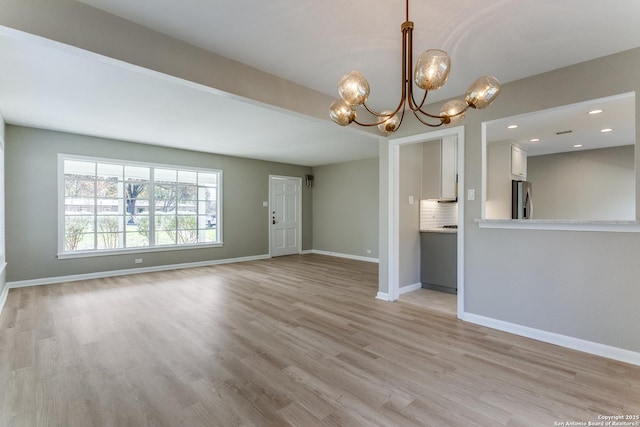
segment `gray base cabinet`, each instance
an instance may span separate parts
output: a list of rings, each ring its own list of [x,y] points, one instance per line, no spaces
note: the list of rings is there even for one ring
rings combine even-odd
[[[435,290],[452,293],[457,293],[457,233],[421,232],[421,279],[422,287]]]

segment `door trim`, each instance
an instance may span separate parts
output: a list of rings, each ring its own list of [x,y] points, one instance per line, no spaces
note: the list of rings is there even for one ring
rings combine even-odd
[[[297,180],[298,184],[298,193],[297,197],[298,201],[297,212],[298,212],[297,225],[297,234],[298,238],[297,240],[298,254],[302,253],[302,178],[298,177],[278,175],[274,175],[270,174],[268,181],[268,200],[267,223],[269,252],[269,258],[273,258],[272,249],[272,231],[271,227],[272,197],[272,181],[279,179]]]
[[[387,294],[383,296],[389,301],[396,301],[399,297],[399,202],[399,160],[400,146],[407,144],[412,144],[440,138],[446,136],[457,136],[458,188],[458,218],[457,241],[457,278],[458,282],[457,305],[457,317],[462,319],[464,315],[464,233],[465,226],[464,219],[464,181],[464,126],[450,128],[389,140],[387,169],[388,177],[388,236],[387,255],[388,259]]]

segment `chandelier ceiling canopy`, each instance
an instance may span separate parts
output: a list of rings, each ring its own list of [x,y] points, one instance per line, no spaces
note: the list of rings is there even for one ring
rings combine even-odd
[[[487,107],[496,99],[501,89],[499,81],[494,77],[489,75],[480,77],[471,84],[466,93],[464,99],[454,99],[447,102],[441,107],[439,114],[431,114],[423,109],[429,91],[438,89],[443,86],[448,77],[451,63],[449,56],[444,50],[430,49],[422,53],[419,57],[414,72],[412,53],[413,55],[412,36],[414,23],[409,20],[409,0],[406,0],[406,21],[401,25],[402,37],[402,89],[400,101],[394,110],[374,111],[366,103],[370,93],[370,87],[365,77],[358,71],[352,71],[344,75],[337,84],[340,97],[330,105],[330,116],[333,121],[342,126],[346,126],[353,122],[362,126],[377,126],[383,132],[387,134],[394,132],[401,126],[407,105],[419,121],[427,126],[436,127],[445,124],[457,124],[463,120],[469,107],[480,109]],[[359,105],[374,116],[374,123],[358,122],[356,109]],[[420,102],[415,101],[413,89],[413,83],[424,91]]]

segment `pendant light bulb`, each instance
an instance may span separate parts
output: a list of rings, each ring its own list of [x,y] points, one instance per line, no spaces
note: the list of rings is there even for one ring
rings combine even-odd
[[[416,64],[414,76],[414,80],[417,86],[425,90],[434,90],[438,89],[444,85],[448,77],[451,63],[450,58],[445,51],[437,49],[429,49],[421,54]]]
[[[477,109],[481,109],[485,108],[491,104],[499,94],[501,89],[501,86],[499,82],[495,77],[488,75],[477,78],[472,84],[471,84],[466,93],[465,99],[467,104],[473,108]]]
[[[338,92],[341,98],[347,103],[351,105],[360,105],[367,101],[370,91],[370,87],[368,82],[364,76],[358,71],[351,71],[343,76],[339,82],[338,87]]]

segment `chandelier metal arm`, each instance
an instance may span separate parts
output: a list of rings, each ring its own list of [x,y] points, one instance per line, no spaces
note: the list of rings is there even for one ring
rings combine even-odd
[[[426,121],[420,116],[416,110],[412,110],[416,119],[422,123],[423,124],[432,127],[438,127],[444,124],[446,122],[442,120],[445,117],[441,118],[440,122],[436,124],[434,123],[430,123]],[[428,116],[433,118],[437,118],[440,116],[428,115]]]
[[[412,40],[413,22],[408,21],[408,0],[406,1],[407,21],[402,24],[403,40],[403,101],[405,100],[409,103],[409,108],[413,111],[414,115],[421,123],[431,127],[436,127],[441,126],[444,122],[445,117],[430,114],[421,109],[425,102],[429,91],[425,89],[422,101],[418,104],[415,100],[413,90],[413,45]],[[419,116],[419,112],[430,118],[439,119],[439,123],[436,124],[427,122]]]
[[[397,130],[403,120],[407,105],[419,122],[430,127],[437,127],[445,124],[456,124],[463,120],[469,107],[482,110],[492,103],[498,95],[501,89],[499,81],[493,76],[487,75],[477,78],[468,89],[463,100],[457,99],[450,100],[443,105],[439,114],[433,114],[424,110],[429,91],[439,89],[446,82],[450,66],[450,58],[446,52],[438,49],[429,49],[421,54],[415,67],[415,80],[414,76],[413,51],[413,35],[414,23],[409,20],[409,0],[406,0],[406,20],[401,24],[402,39],[401,94],[400,101],[395,109],[378,112],[370,108],[366,103],[370,90],[369,84],[360,72],[352,71],[344,75],[338,85],[339,98],[330,105],[330,118],[343,127],[353,122],[362,126],[378,126],[381,131],[388,134]],[[362,123],[357,120],[356,106],[361,106],[376,119],[374,123]],[[425,91],[419,103],[414,98],[414,80],[416,86]]]

